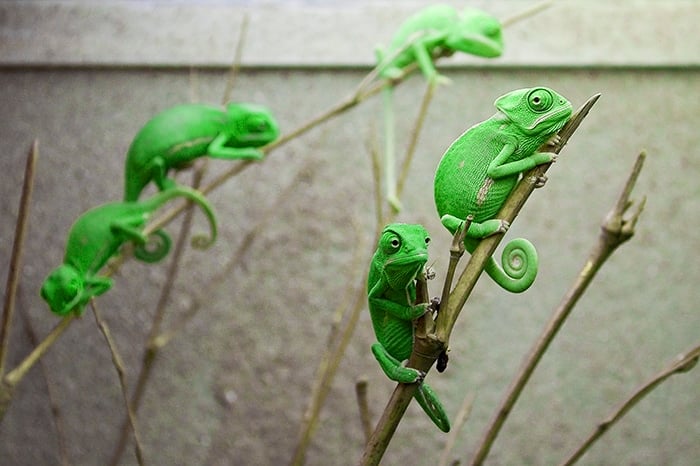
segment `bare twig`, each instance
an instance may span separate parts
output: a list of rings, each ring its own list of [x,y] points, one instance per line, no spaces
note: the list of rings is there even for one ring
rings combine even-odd
[[[475,250],[450,296],[446,308],[441,307],[436,322],[436,332],[423,338],[416,334],[413,351],[409,360],[408,366],[427,373],[441,352],[445,349],[455,321],[489,258],[494,252],[503,235],[493,235],[481,241]],[[398,384],[387,405],[363,454],[360,465],[375,465],[379,463],[401,419],[417,388],[417,384]],[[513,191],[496,217],[512,223],[527,199],[534,190],[537,181],[547,170],[549,163],[537,167],[525,174],[522,180]],[[599,95],[590,98],[559,133],[560,141],[554,152],[558,153],[598,99]],[[553,150],[550,146],[543,150]]]
[[[366,378],[361,378],[356,383],[355,390],[356,388],[356,395],[362,428],[365,435],[365,441],[367,441],[371,435],[372,431],[372,424],[371,413],[369,407],[367,392],[368,392],[368,382]]]
[[[70,464],[62,414],[60,408],[53,391],[50,375],[47,367],[43,360],[39,360],[38,365],[46,386],[47,396],[55,427],[58,446],[60,462],[61,466],[69,466]],[[35,346],[39,344],[39,339],[33,326],[31,316],[26,312],[20,312],[24,325],[24,330],[31,345]],[[27,309],[24,302],[20,304],[20,309]],[[20,299],[25,295],[19,291]]]
[[[501,428],[537,365],[576,304],[608,257],[622,244],[633,236],[636,223],[644,205],[644,200],[640,203],[632,216],[628,219],[622,218],[627,209],[631,206],[630,195],[642,167],[645,156],[642,152],[638,157],[626,184],[616,204],[608,215],[602,226],[599,240],[591,252],[574,284],[564,297],[530,352],[527,358],[518,372],[501,402],[480,443],[471,462],[472,465],[481,465],[485,459]]]
[[[34,140],[27,157],[24,175],[24,179],[15,231],[14,241],[9,266],[0,331],[0,379],[5,373],[5,365],[9,342],[10,328],[14,312],[23,249],[29,210],[33,189],[35,168],[38,155],[38,141]]]
[[[117,372],[125,406],[131,429],[134,438],[135,448],[135,452],[139,466],[143,466],[144,462],[143,453],[136,423],[135,415],[129,402],[128,390],[126,378],[125,367],[122,359],[119,353],[108,326],[101,316],[95,304],[95,300],[91,300],[91,306],[94,316],[96,322],[100,331],[105,338],[111,354],[113,364]]]
[[[658,386],[673,375],[690,371],[697,363],[700,358],[700,345],[696,345],[691,349],[676,358],[662,370],[640,386],[620,405],[603,421],[599,423],[590,435],[560,466],[569,466],[575,464],[588,450],[592,445],[641,400]]]
[[[245,13],[241,22],[239,34],[232,64],[230,68],[228,78],[222,99],[222,104],[228,103],[241,67],[242,54],[245,43],[245,40],[247,33],[249,21],[249,15]]]
[[[453,450],[462,428],[466,422],[470,414],[475,398],[475,394],[470,392],[465,397],[459,410],[453,426],[449,434],[439,462],[437,466],[448,466],[450,456]]]
[[[159,336],[170,296],[176,280],[188,236],[193,222],[194,212],[194,204],[189,200],[172,254],[172,258],[167,271],[165,281],[160,294],[143,354],[141,370],[138,375],[135,389],[131,399],[130,409],[136,414],[140,407],[141,401],[151,374],[154,362],[161,347],[158,343],[157,337]],[[110,464],[115,465],[119,463],[127,444],[130,424],[130,419],[128,415],[122,424],[119,437]],[[200,185],[203,175],[204,165],[200,165],[199,169],[195,170],[192,185],[195,189]]]

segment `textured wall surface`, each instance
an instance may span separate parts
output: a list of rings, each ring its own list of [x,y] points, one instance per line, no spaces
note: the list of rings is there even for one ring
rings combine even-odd
[[[630,2],[627,13],[637,18],[676,18],[679,29],[657,31],[655,42],[644,38],[645,53],[624,54],[625,39],[643,26],[634,22],[596,43],[586,40],[586,31],[602,27],[579,2],[562,2],[532,21],[533,29],[556,23],[552,37],[545,51],[519,44],[532,32],[513,26],[513,51],[500,62],[465,61],[444,71],[454,82],[436,92],[412,167],[400,221],[423,223],[432,234],[431,259],[440,279],[447,265],[449,237],[434,213],[431,176],[444,149],[469,126],[491,115],[495,98],[509,90],[543,84],[558,90],[577,106],[598,91],[603,96],[550,171],[546,186],[534,194],[507,236],[530,238],[540,253],[541,271],[533,287],[522,295],[509,295],[486,278],[480,281],[453,333],[450,366],[445,374],[430,373],[429,380],[453,418],[466,394],[476,395],[473,411],[453,451],[466,461],[520,362],[582,265],[640,149],[649,155],[634,197],[649,197],[636,237],[620,249],[604,267],[539,366],[494,447],[488,465],[556,464],[637,385],[698,340],[700,325],[697,258],[700,199],[699,117],[700,99],[696,36],[677,37],[700,12],[693,2]],[[208,251],[187,250],[169,307],[168,326],[198,303],[201,311],[158,358],[138,419],[148,464],[286,464],[292,454],[299,425],[334,316],[349,283],[362,287],[365,271],[353,267],[355,254],[370,254],[375,219],[369,146],[374,136],[381,141],[381,104],[374,98],[283,146],[209,195],[221,224],[221,239]],[[133,134],[157,111],[185,101],[220,102],[226,82],[225,56],[231,56],[238,30],[192,29],[193,41],[226,51],[219,56],[204,49],[193,74],[181,56],[168,65],[167,56],[179,48],[151,49],[132,34],[133,56],[111,20],[128,17],[157,16],[168,19],[141,34],[182,36],[172,21],[192,21],[207,8],[199,5],[190,16],[158,3],[138,8],[127,1],[91,14],[91,6],[45,3],[29,7],[11,3],[0,5],[0,100],[1,182],[0,265],[9,261],[25,156],[33,138],[39,139],[40,152],[9,364],[16,365],[33,347],[25,331],[28,321],[41,338],[58,322],[37,294],[42,280],[61,260],[66,230],[84,209],[121,197],[123,159]],[[243,10],[251,13],[250,46],[231,98],[265,104],[274,110],[284,134],[343,98],[362,80],[371,56],[365,45],[386,41],[399,19],[418,4],[372,6],[392,24],[384,28],[376,18],[360,25],[356,48],[348,47],[363,5],[259,7],[253,2],[247,8],[215,6],[217,19],[226,11],[238,26]],[[124,412],[118,381],[108,350],[90,313],[76,321],[21,383],[0,427],[0,463],[18,465],[59,464],[59,442],[50,399],[60,412],[61,429],[71,464],[105,465],[112,452]],[[590,451],[580,464],[690,465],[700,457],[700,369],[670,380],[641,403]],[[368,377],[373,418],[378,418],[393,388],[368,351],[374,336],[365,311],[332,387],[308,456],[308,465],[355,465],[364,443],[353,390],[356,379]],[[118,272],[113,289],[97,301],[124,357],[129,383],[134,381],[168,261],[151,267],[131,261]],[[266,13],[279,20],[287,10],[291,20],[315,14],[339,20],[337,29],[316,21],[298,31],[319,27],[317,51],[299,51],[299,67],[274,54],[256,63],[257,52],[280,40],[256,32]],[[410,406],[382,464],[433,464],[445,440],[417,405]],[[416,76],[396,89],[399,147],[403,149],[425,86]],[[254,237],[239,264],[222,273],[255,224],[274,207],[273,219]],[[98,43],[81,38],[73,49],[56,46],[81,29],[114,50],[95,60]],[[530,3],[503,0],[493,6],[502,18]],[[349,49],[347,57],[323,54],[336,42]],[[207,180],[231,165],[211,161]],[[617,59],[608,61],[611,38],[621,44]],[[85,30],[86,17],[112,26]],[[566,59],[554,52],[563,42],[573,48]],[[53,38],[59,58],[42,52]],[[137,464],[130,447],[121,464]],[[607,2],[594,2],[593,12],[605,11]],[[198,215],[195,230],[207,228]],[[175,236],[178,221],[167,228]]]

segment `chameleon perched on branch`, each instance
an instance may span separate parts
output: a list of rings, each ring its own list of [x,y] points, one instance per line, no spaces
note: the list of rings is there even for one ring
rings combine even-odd
[[[426,374],[419,370],[403,366],[402,361],[408,359],[413,349],[414,333],[413,321],[424,314],[427,308],[427,303],[416,303],[416,278],[421,274],[428,259],[427,247],[430,240],[428,233],[422,225],[395,223],[385,227],[379,240],[377,249],[372,259],[367,284],[369,309],[373,326],[378,342],[372,345],[372,351],[384,373],[392,380],[401,383],[420,383],[415,398],[426,413],[442,431],[448,432],[450,428],[449,420],[438,398],[429,386],[422,381]]]
[[[80,315],[91,298],[103,294],[113,286],[111,279],[97,275],[110,259],[118,253],[121,246],[128,241],[135,243],[134,256],[146,262],[154,262],[165,257],[170,247],[169,238],[159,231],[148,237],[143,233],[143,228],[153,212],[175,197],[185,197],[195,202],[202,208],[209,220],[211,233],[210,238],[198,237],[193,238],[193,246],[204,249],[215,241],[217,232],[216,218],[207,200],[197,191],[184,186],[170,188],[142,201],[105,203],[83,213],[73,224],[68,235],[63,263],[48,275],[41,288],[41,295],[55,314],[64,315],[74,311]],[[155,250],[149,242],[150,238],[156,240]]]
[[[505,221],[495,217],[499,210],[518,181],[521,173],[538,165],[555,161],[555,154],[536,152],[541,145],[556,138],[556,133],[566,124],[572,113],[572,106],[568,100],[554,91],[543,86],[529,89],[518,89],[498,98],[495,103],[498,112],[490,118],[470,128],[451,144],[443,156],[436,171],[434,182],[434,194],[437,210],[443,224],[453,235],[470,214],[474,216],[465,236],[465,248],[472,253],[480,240],[488,236],[507,231],[510,225]],[[527,240],[520,238],[511,241],[507,244],[502,256],[502,269],[491,257],[484,270],[502,287],[510,292],[523,292],[534,282],[538,267],[537,254],[533,245]]]
[[[435,56],[448,56],[457,51],[482,57],[496,57],[502,55],[503,45],[501,26],[497,19],[478,9],[466,8],[460,12],[448,5],[433,5],[419,11],[405,21],[400,27],[386,50],[376,49],[379,76],[388,80],[383,92],[384,100],[385,136],[385,178],[387,193],[387,199],[394,209],[399,210],[401,205],[396,192],[393,98],[393,86],[390,80],[399,78],[407,66],[415,62],[431,85],[448,80],[437,73],[433,61]]]
[[[275,140],[279,134],[277,122],[269,110],[261,106],[242,103],[229,103],[224,111],[217,107],[198,104],[188,104],[176,106],[163,111],[147,122],[139,131],[132,142],[127,154],[125,166],[125,182],[124,201],[135,201],[149,182],[153,180],[160,190],[174,186],[175,182],[166,176],[170,169],[180,169],[186,167],[199,157],[207,155],[215,158],[231,160],[236,159],[261,160],[264,154],[258,148]]]

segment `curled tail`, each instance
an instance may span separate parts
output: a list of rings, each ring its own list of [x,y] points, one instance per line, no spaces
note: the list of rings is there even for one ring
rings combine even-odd
[[[199,205],[205,214],[209,222],[210,228],[210,234],[208,238],[202,235],[195,235],[192,239],[192,246],[198,249],[203,249],[209,247],[215,242],[217,235],[217,221],[212,207],[208,200],[198,191],[185,186],[177,186],[165,190],[144,201],[139,202],[145,212],[150,213],[159,208],[167,202],[176,197],[184,197]],[[168,253],[171,243],[169,236],[160,229],[151,235],[161,243],[152,251],[148,244],[136,246],[135,251],[136,257],[147,262],[154,262],[160,260]]]
[[[444,432],[449,432],[450,428],[450,422],[444,408],[434,392],[427,384],[422,383],[419,387],[414,397],[425,412],[439,429]]]
[[[519,293],[524,291],[532,285],[536,277],[538,268],[538,257],[535,247],[527,240],[523,238],[516,238],[507,243],[501,257],[501,267],[492,257],[488,259],[485,270],[492,279],[501,287],[513,293]]]

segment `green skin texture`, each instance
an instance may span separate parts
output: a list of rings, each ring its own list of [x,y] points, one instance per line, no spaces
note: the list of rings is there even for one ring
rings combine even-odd
[[[161,241],[155,250],[146,250],[148,239],[143,232],[143,228],[153,212],[172,199],[178,197],[184,197],[196,203],[202,208],[210,223],[210,238],[194,238],[197,248],[206,248],[215,241],[217,233],[216,219],[210,204],[199,192],[187,187],[174,187],[161,192],[146,200],[130,202],[115,202],[103,204],[84,212],[73,224],[68,235],[63,263],[48,275],[41,288],[41,295],[54,313],[63,316],[73,312],[80,316],[91,298],[103,294],[111,288],[113,280],[97,275],[110,259],[118,253],[121,246],[128,241],[135,243],[134,255],[145,262],[154,262],[163,258],[169,252],[170,242],[159,232],[154,233]]]
[[[199,157],[207,155],[214,158],[230,160],[238,159],[249,160],[261,160],[265,154],[257,148],[274,141],[279,135],[278,125],[272,113],[264,107],[246,103],[230,103],[225,110],[216,107],[199,104],[188,104],[172,107],[160,113],[147,122],[136,135],[128,151],[125,166],[125,182],[124,201],[135,201],[149,182],[153,180],[161,191],[175,186],[175,182],[167,177],[169,169],[180,169],[186,167]]]
[[[433,63],[433,56],[438,50],[449,55],[455,52],[461,52],[481,57],[490,58],[501,56],[503,49],[501,25],[497,19],[478,9],[466,8],[460,12],[448,5],[434,5],[421,10],[406,20],[396,33],[388,49],[384,51],[378,48],[376,54],[380,69],[379,75],[388,80],[395,79],[402,75],[403,69],[416,62],[425,77],[431,83],[450,80],[439,75]],[[389,81],[383,91],[385,127],[385,179],[387,186],[387,199],[394,209],[398,211],[402,208],[396,192],[393,98],[393,87]]]
[[[433,391],[427,384],[423,383],[424,373],[415,369],[402,366],[402,361],[408,359],[412,351],[414,338],[414,328],[413,321],[426,312],[427,303],[414,304],[416,297],[416,279],[423,271],[428,258],[427,246],[430,240],[428,233],[422,225],[396,223],[385,226],[379,240],[377,249],[372,258],[367,284],[369,309],[373,326],[378,342],[372,345],[372,351],[384,373],[392,380],[401,383],[420,383],[415,398],[426,413],[442,431],[448,432],[450,428],[449,420],[442,405]]]
[[[443,156],[436,171],[434,182],[434,194],[437,210],[443,224],[453,235],[470,214],[474,217],[465,237],[465,247],[471,254],[482,238],[498,233],[504,233],[510,227],[507,221],[495,218],[498,212],[517,183],[522,173],[539,165],[554,161],[555,154],[537,152],[538,148],[551,140],[569,119],[572,113],[572,107],[569,101],[551,89],[536,86],[536,88],[515,90],[497,99],[495,105],[498,111],[495,115],[469,129],[451,144]],[[533,245],[525,239],[519,238],[509,242],[504,249],[501,268],[492,257],[484,268],[494,281],[509,292],[523,292],[534,282],[538,267],[537,253]]]

